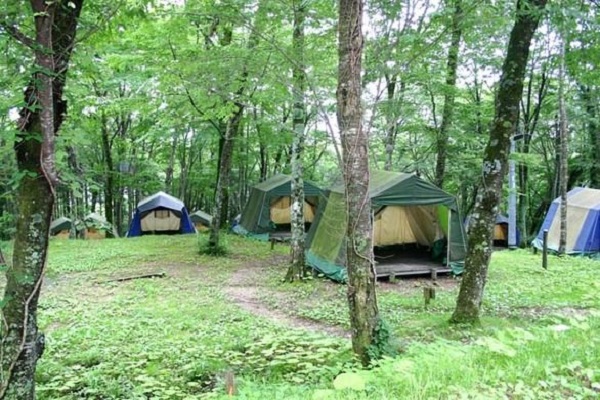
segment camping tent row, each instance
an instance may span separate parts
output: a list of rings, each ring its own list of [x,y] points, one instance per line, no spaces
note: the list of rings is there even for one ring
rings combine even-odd
[[[567,239],[565,253],[573,255],[585,255],[600,258],[600,189],[576,187],[567,193]],[[553,201],[537,236],[531,244],[541,250],[543,246],[543,231],[548,230],[547,244],[550,251],[558,252],[560,237],[560,209],[561,201],[560,197]]]
[[[376,268],[378,276],[424,273],[430,273],[431,269],[449,270],[441,265],[445,256],[456,265],[463,260],[466,250],[465,234],[456,199],[451,195],[412,174],[381,171],[371,171],[369,194],[373,216],[373,241],[377,252],[402,251],[409,253],[412,261],[415,251],[419,256],[415,263],[407,264],[384,265],[385,258],[381,258]],[[305,221],[311,225],[307,235],[307,264],[334,280],[342,281],[346,279],[345,264],[346,210],[343,185],[337,185],[327,191],[308,181],[304,181],[306,201],[304,207]],[[291,177],[284,175],[278,175],[253,187],[247,204],[241,216],[240,223],[233,228],[235,232],[266,240],[270,233],[289,229],[290,215]],[[437,263],[431,264],[431,257],[439,259]]]
[[[117,236],[111,224],[107,222],[105,218],[96,213],[91,213],[86,216],[81,221],[77,220],[74,225],[70,218],[64,217],[60,217],[51,222],[50,227],[50,235],[55,238],[68,239],[73,227],[78,232],[83,234],[86,239],[102,239],[106,237],[106,232],[111,232],[113,236]]]

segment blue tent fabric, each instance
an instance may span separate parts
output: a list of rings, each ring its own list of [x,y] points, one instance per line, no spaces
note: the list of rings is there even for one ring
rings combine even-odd
[[[577,187],[567,193],[567,239],[566,254],[596,255],[600,254],[600,190],[596,189]],[[540,250],[543,246],[543,232],[548,230],[548,249],[552,251],[558,251],[560,232],[560,197],[554,200],[550,206],[537,237],[533,240],[532,245]]]
[[[141,221],[145,215],[154,210],[163,209],[174,211],[181,221],[180,226],[179,233],[183,234],[194,233],[196,232],[194,225],[191,220],[188,212],[183,202],[180,200],[164,192],[159,192],[144,199],[139,202],[136,209],[127,234],[127,237],[134,237],[143,235]]]

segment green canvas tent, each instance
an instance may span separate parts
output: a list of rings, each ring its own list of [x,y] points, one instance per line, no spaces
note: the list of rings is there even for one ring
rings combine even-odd
[[[448,267],[441,266],[444,261],[448,264],[462,262],[466,253],[466,237],[455,197],[412,174],[383,171],[371,171],[369,193],[373,215],[373,230],[372,235],[376,254],[387,254],[377,261],[376,270],[378,276],[389,276],[430,273],[432,268],[448,272]],[[307,264],[334,280],[345,281],[346,277],[345,265],[346,209],[343,185],[337,185],[330,190],[327,201],[319,208],[314,222],[307,235]],[[410,254],[405,258],[409,263],[402,261],[403,250]],[[399,260],[399,262],[385,264],[387,259]],[[438,258],[437,262],[433,263],[432,258]]]
[[[290,231],[291,176],[280,174],[272,177],[252,187],[248,201],[241,215],[240,222],[232,229],[237,233],[267,239],[270,232],[280,231]],[[305,197],[304,212],[305,220],[308,224],[312,222],[319,202],[323,194],[322,190],[314,183],[304,180],[304,191]]]
[[[200,210],[199,210],[189,215],[192,222],[195,226],[197,231],[204,231],[210,228],[212,221],[212,216]]]
[[[72,225],[72,220],[66,217],[60,217],[51,222],[50,227],[50,235],[61,238],[69,238],[70,232]]]

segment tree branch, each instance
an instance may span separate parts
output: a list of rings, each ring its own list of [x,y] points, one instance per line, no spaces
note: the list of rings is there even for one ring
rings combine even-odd
[[[0,22],[0,29],[7,33],[8,35],[23,45],[33,50],[36,46],[35,41],[31,38],[19,30],[16,26],[12,25],[2,22]]]

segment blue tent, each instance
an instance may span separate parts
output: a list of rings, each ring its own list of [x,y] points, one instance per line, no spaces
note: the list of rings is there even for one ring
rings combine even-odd
[[[567,254],[580,254],[600,257],[600,189],[576,187],[567,193],[567,241],[565,250]],[[543,231],[548,229],[548,249],[554,252],[558,250],[560,238],[560,196],[553,201],[537,236],[532,243],[538,249],[543,248]]]
[[[180,234],[195,233],[196,231],[185,206],[182,201],[170,195],[163,192],[159,192],[140,201],[137,206],[127,234],[128,237],[140,236],[146,234]]]

